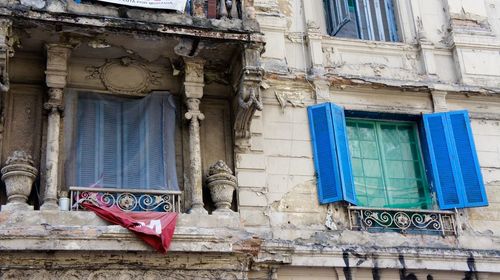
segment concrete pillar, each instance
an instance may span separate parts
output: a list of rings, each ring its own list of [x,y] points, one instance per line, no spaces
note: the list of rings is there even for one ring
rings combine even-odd
[[[59,176],[58,172],[59,160],[59,150],[61,122],[61,115],[63,111],[63,90],[66,85],[67,71],[67,65],[71,49],[69,45],[53,44],[46,45],[47,54],[46,83],[48,87],[49,101],[44,104],[44,109],[48,110],[47,138],[45,170],[46,182],[45,190],[41,210],[58,210],[57,199],[57,193],[59,188],[59,184],[58,180]]]
[[[200,143],[200,121],[204,120],[205,116],[199,109],[200,101],[203,96],[204,80],[204,68],[205,60],[197,58],[184,58],[185,66],[185,75],[184,88],[185,102],[188,110],[184,116],[189,122],[189,153],[190,157],[189,174],[189,182],[190,188],[188,189],[190,196],[190,202],[189,213],[193,213],[206,214],[207,212],[204,208],[202,188],[201,146]]]

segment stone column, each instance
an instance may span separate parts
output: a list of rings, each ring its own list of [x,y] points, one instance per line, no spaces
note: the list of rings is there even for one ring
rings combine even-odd
[[[206,214],[207,212],[204,208],[202,188],[201,146],[200,145],[200,131],[199,129],[200,123],[205,117],[201,111],[199,110],[200,100],[203,96],[204,80],[204,66],[205,62],[203,59],[195,58],[184,58],[185,66],[185,75],[184,88],[185,102],[188,110],[185,115],[185,117],[189,122],[189,145],[190,163],[188,173],[189,171],[190,197],[190,206],[189,213],[195,213]]]
[[[58,180],[59,176],[58,172],[59,160],[59,150],[61,122],[61,117],[63,110],[63,91],[66,84],[68,61],[71,49],[69,45],[53,44],[47,45],[47,59],[46,82],[48,89],[49,101],[44,104],[44,109],[48,110],[47,138],[46,151],[45,174],[45,179],[46,183],[44,196],[41,210],[58,210],[57,199],[57,193],[59,188],[59,184]]]

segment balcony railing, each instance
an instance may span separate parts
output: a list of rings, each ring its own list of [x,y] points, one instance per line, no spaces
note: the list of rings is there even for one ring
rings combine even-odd
[[[418,209],[401,209],[379,208],[368,208],[353,206],[348,207],[349,222],[351,230],[355,229],[375,232],[378,231],[395,231],[403,233],[435,233],[443,235],[456,235],[456,216],[455,212],[449,211],[420,210]]]
[[[88,201],[93,202],[97,202],[102,205],[109,207],[115,206],[125,211],[144,211],[167,212],[180,212],[181,207],[180,203],[181,191],[150,190],[126,189],[95,188],[75,187],[70,187],[71,207],[71,211],[78,211],[85,210],[81,203]]]

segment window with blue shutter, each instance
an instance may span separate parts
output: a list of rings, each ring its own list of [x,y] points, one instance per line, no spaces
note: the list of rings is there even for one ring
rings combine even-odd
[[[467,111],[453,111],[444,113],[426,114],[423,118],[427,142],[427,147],[433,175],[431,179],[433,187],[436,192],[440,208],[446,209],[487,206],[488,202],[475,147]]]
[[[343,201],[370,207],[433,209],[428,180],[436,195],[440,209],[448,209],[483,206],[488,205],[467,111],[463,111],[429,114],[419,117],[386,116],[382,119],[371,118],[374,114],[365,113],[366,118],[350,118],[346,120],[344,109],[331,103],[325,103],[308,107],[314,160],[318,184],[318,194],[320,203]],[[419,131],[418,122],[422,118],[423,126]],[[427,171],[424,170],[424,161]]]

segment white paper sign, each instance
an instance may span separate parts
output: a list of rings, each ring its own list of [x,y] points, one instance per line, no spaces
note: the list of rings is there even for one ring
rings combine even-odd
[[[156,9],[163,9],[176,10],[180,12],[184,12],[186,5],[187,0],[98,0],[100,1],[124,5],[140,7]]]

